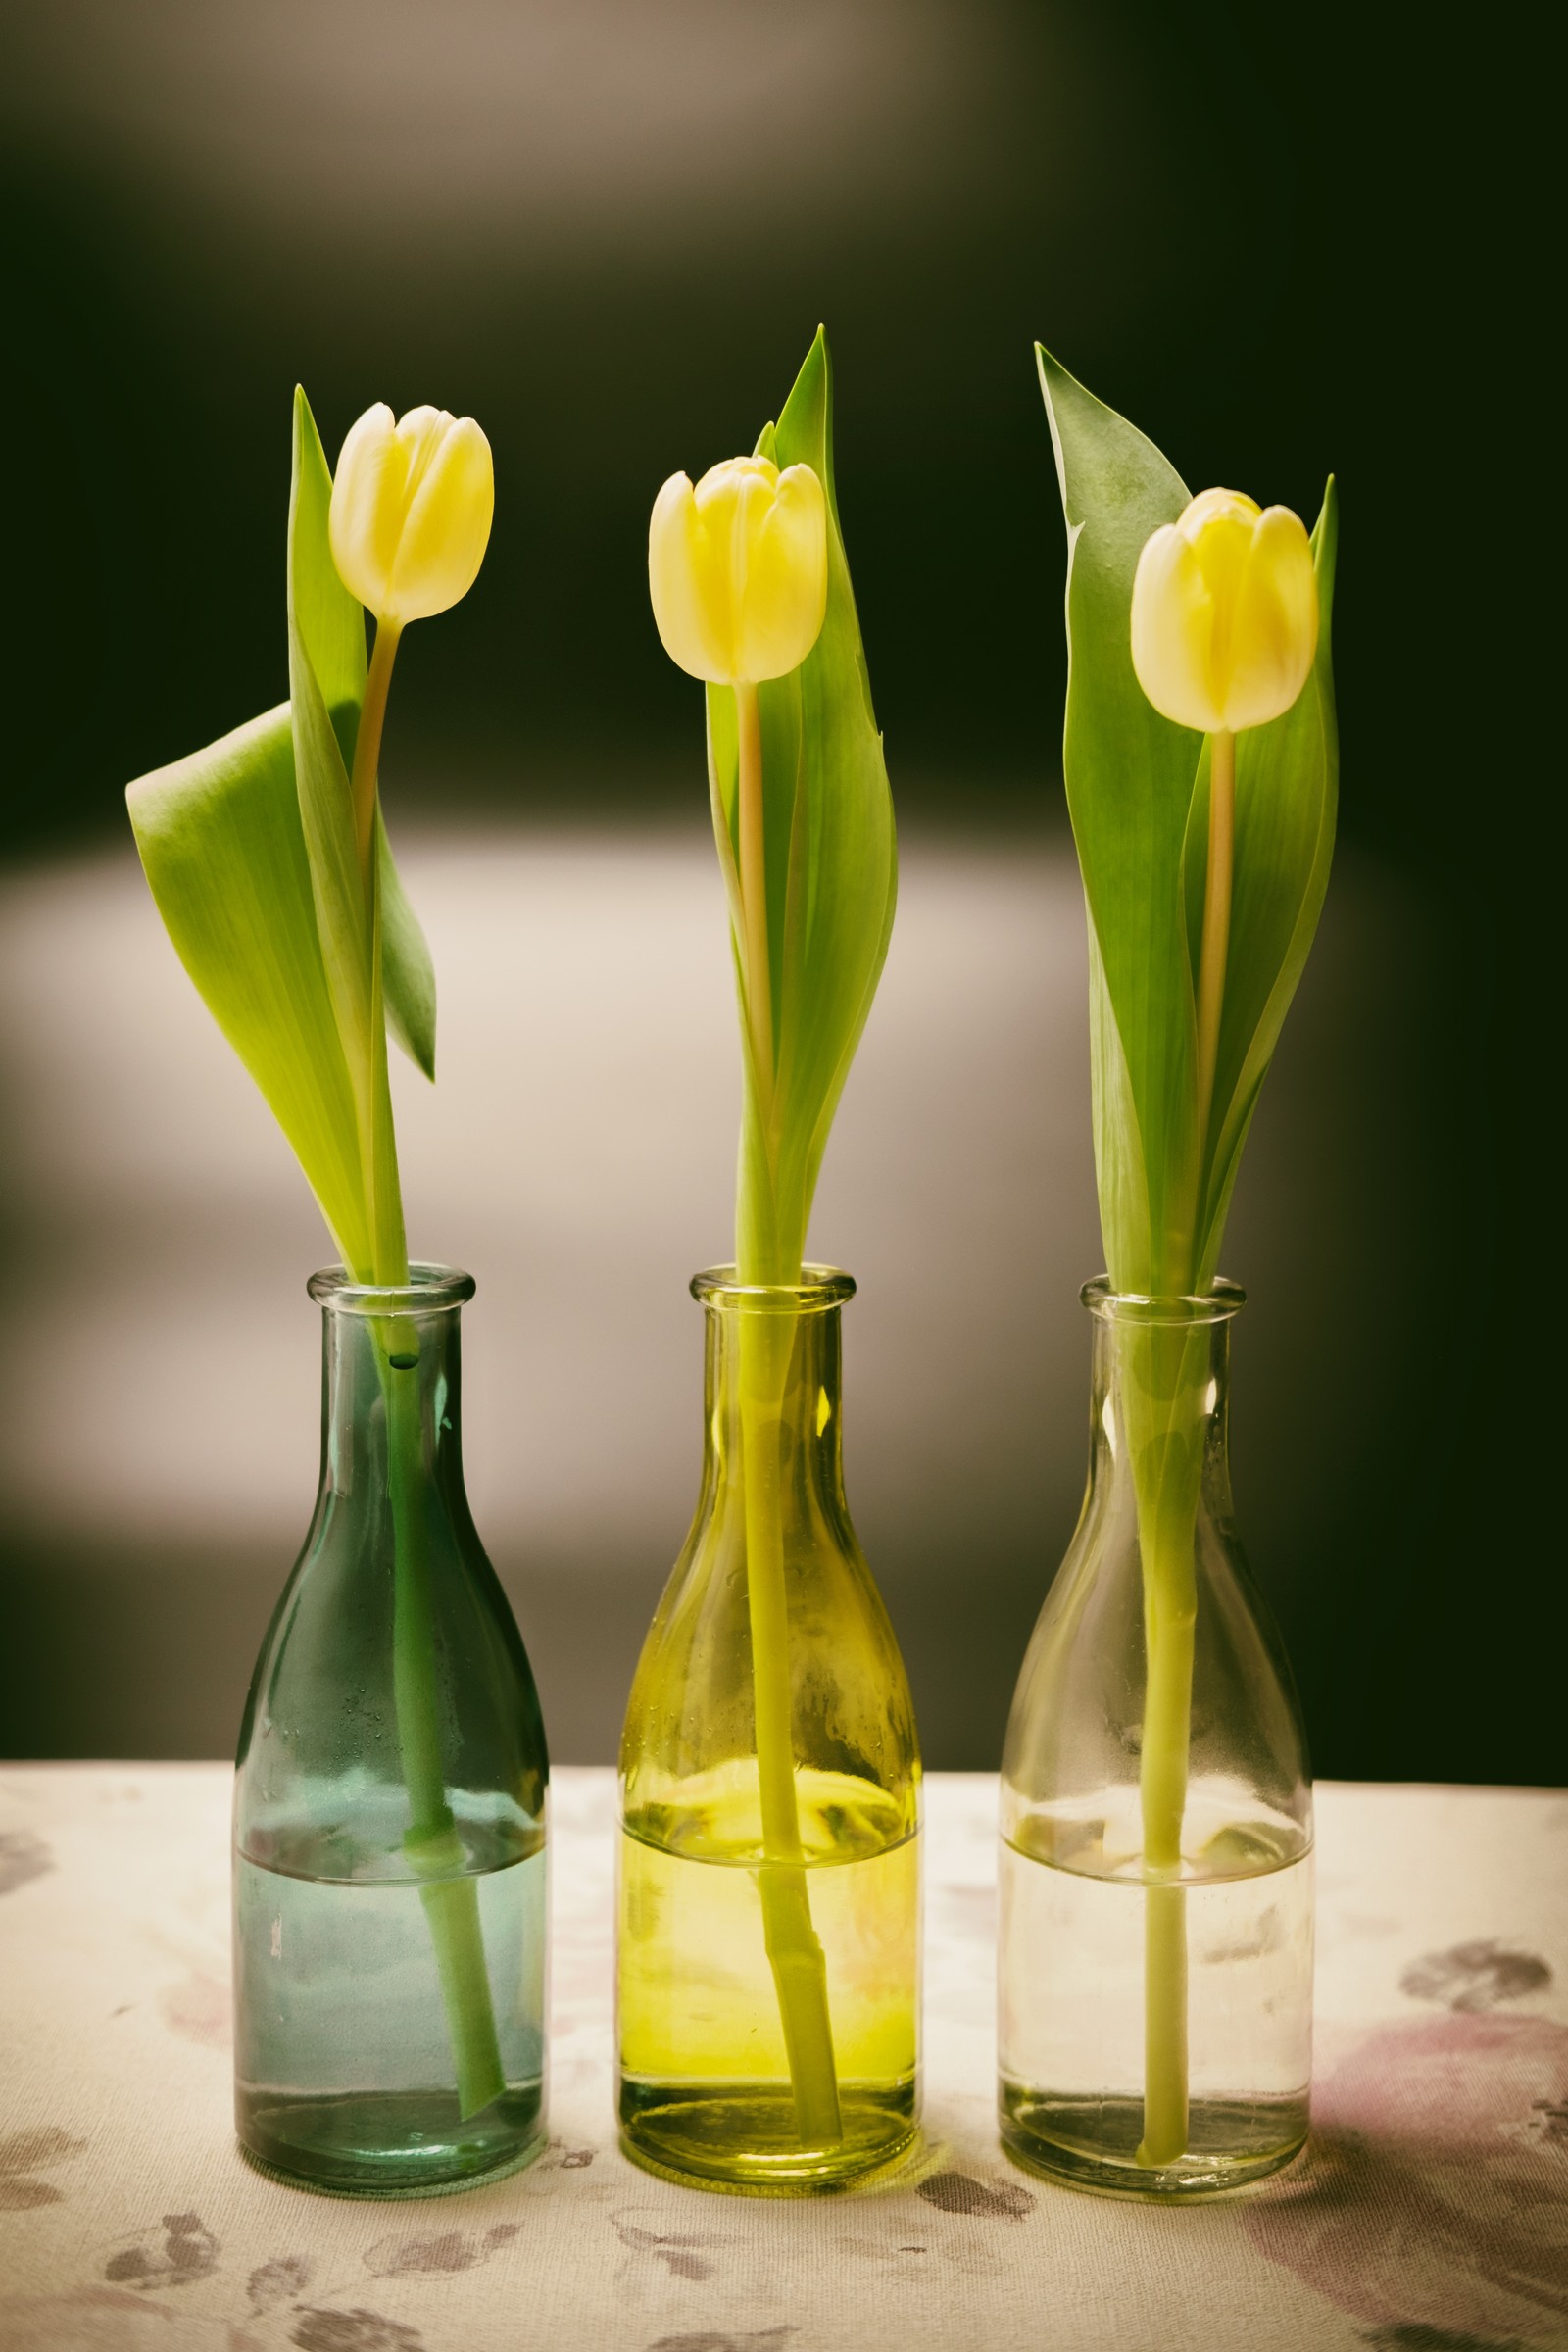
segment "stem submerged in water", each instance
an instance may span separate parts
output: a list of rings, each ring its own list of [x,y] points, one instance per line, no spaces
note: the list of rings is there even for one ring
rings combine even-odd
[[[1146,2046],[1144,2133],[1138,2163],[1154,2169],[1177,2160],[1186,2150],[1188,2128],[1187,2001],[1188,1984],[1184,1886],[1180,1884],[1182,1832],[1187,1792],[1196,1603],[1192,1518],[1184,1529],[1156,1505],[1151,1542],[1143,1546],[1147,1677],[1140,1783],[1146,1890],[1145,2037]]]
[[[1146,1680],[1140,1781],[1146,1906],[1145,1972],[1145,2119],[1137,2162],[1153,2170],[1175,2161],[1186,2151],[1188,2129],[1188,1981],[1182,1839],[1188,1782],[1197,1600],[1195,1540],[1202,1458],[1203,1401],[1208,1351],[1201,1336],[1158,1326],[1127,1333],[1127,1413],[1143,1576]]]
[[[433,1611],[426,1525],[417,1334],[413,1325],[390,1320],[376,1327],[376,1362],[384,1400],[389,1490],[394,1535],[394,1694],[403,1773],[409,1795],[410,1823],[404,1841],[407,1858],[423,1880],[421,1899],[431,1934],[457,2077],[460,2116],[466,2119],[488,2105],[505,2087],[473,1879],[465,1872],[465,1853],[447,1798],[435,1672]]]
[[[764,1864],[758,1875],[765,1942],[777,1995],[802,2146],[836,2146],[843,2134],[822,1945],[813,1929],[800,1834],[793,1746],[786,1576],[779,1493],[783,1394],[794,1333],[794,1317],[742,1313],[740,1356],[741,1406],[749,1619],[752,1652],[755,1719]]]
[[[1206,1352],[1179,1331],[1152,1328],[1134,1339],[1141,1401],[1132,1450],[1144,1585],[1146,1689],[1140,1779],[1146,1886],[1145,2025],[1145,2130],[1137,2160],[1149,2169],[1169,2165],[1185,2153],[1189,2127],[1188,1964],[1181,1844],[1188,1783],[1197,1599],[1195,1544],[1201,1454]],[[1189,1227],[1165,1271],[1169,1289],[1188,1295],[1199,1278],[1196,1262],[1207,1208],[1203,1194],[1224,1004],[1234,878],[1236,746],[1234,733],[1211,736],[1204,901],[1195,1010],[1195,1091]]]

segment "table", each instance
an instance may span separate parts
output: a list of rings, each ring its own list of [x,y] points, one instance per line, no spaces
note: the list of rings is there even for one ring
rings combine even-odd
[[[1568,2345],[1568,1797],[1554,1792],[1329,1786],[1319,1788],[1320,1951],[1314,2149],[1304,2164],[1250,2194],[1174,2213],[1059,2190],[1009,2166],[993,2128],[995,1781],[935,1774],[928,1783],[926,2148],[894,2184],[807,2203],[698,2194],[642,2174],[618,2154],[610,2100],[613,1775],[566,1768],[554,1781],[553,2137],[532,2170],[461,2196],[384,2204],[317,2199],[258,2177],[234,2154],[229,2109],[226,1766],[87,1764],[0,1769],[0,2342],[8,2352],[1483,2352]]]

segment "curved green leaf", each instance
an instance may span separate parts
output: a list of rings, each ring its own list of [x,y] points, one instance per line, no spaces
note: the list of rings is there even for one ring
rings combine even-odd
[[[336,579],[327,533],[330,476],[305,394],[295,389],[293,469],[288,530],[287,603],[290,702],[296,783],[322,958],[343,1054],[353,1083],[365,1153],[368,1163],[374,1121],[373,1104],[371,906],[358,863],[349,772],[315,657],[319,649],[327,659],[345,654],[337,613],[346,591],[330,592],[326,575]],[[356,608],[362,669],[364,622]]]
[[[365,611],[337,575],[329,539],[331,477],[306,395],[296,386],[288,571],[290,679],[297,769],[321,930],[351,1067],[362,1065],[361,1041],[371,1034],[370,909],[367,906],[354,843],[349,782],[367,677]],[[381,952],[385,1015],[400,1046],[426,1077],[434,1079],[436,989],[427,944],[396,870],[378,811],[376,822],[376,873],[382,900]],[[374,1086],[366,1061],[366,1083]]]
[[[1189,500],[1186,486],[1152,442],[1090,394],[1043,348],[1036,348],[1070,540],[1066,596],[1069,672],[1063,754],[1067,798],[1098,955],[1093,968],[1109,1004],[1095,1016],[1097,1032],[1109,1024],[1119,1041],[1137,1140],[1142,1202],[1126,1168],[1101,1164],[1102,1218],[1109,1271],[1117,1289],[1146,1292],[1188,1287],[1171,1260],[1191,1160],[1196,1034],[1179,880],[1182,848],[1202,738],[1162,719],[1144,696],[1132,665],[1129,622],[1132,583],[1141,550],[1153,530],[1177,517]],[[1102,1151],[1118,1151],[1119,1120],[1098,1102],[1095,1133]],[[1096,1054],[1097,1097],[1105,1076],[1103,1054]]]
[[[355,1104],[318,938],[309,867],[296,792],[288,705],[247,723],[204,750],[143,777],[127,789],[127,804],[137,845],[156,904],[181,961],[224,1035],[260,1088],[305,1171],[346,1264],[368,1278],[372,1252],[361,1170]]]
[[[433,1083],[436,1073],[436,984],[432,961],[423,931],[406,894],[394,862],[378,808],[376,818],[376,844],[381,918],[381,952],[385,1012],[393,1036],[408,1058]]]
[[[797,1280],[817,1178],[831,1124],[885,961],[896,905],[897,861],[893,808],[839,516],[833,460],[831,366],[825,333],[820,328],[775,426],[765,428],[758,447],[781,466],[808,463],[823,482],[828,511],[829,593],[822,631],[800,670],[760,688],[763,748],[764,832],[776,1059],[773,1132],[763,1133],[749,1071],[743,1128],[737,1249],[752,1279]],[[733,906],[737,778],[733,699],[728,688],[708,689],[710,751],[715,823]]]
[[[417,1064],[433,1076],[435,995],[427,948],[399,882],[379,820],[369,893],[362,882],[354,841],[349,777],[366,682],[365,613],[337,576],[327,536],[331,479],[304,392],[296,392],[288,551],[289,701],[201,751],[131,784],[126,800],[144,868],[167,929],[199,993],[265,1096],[306,1173],[346,1264],[362,1279],[399,1279],[404,1261],[402,1214],[386,1070],[385,1018]]]
[[[1290,713],[1238,739],[1235,882],[1213,1110],[1207,1137],[1196,1135],[1196,980],[1206,858],[1208,760],[1205,739],[1160,717],[1141,690],[1131,661],[1130,612],[1134,571],[1149,535],[1181,513],[1189,492],[1155,446],[1036,347],[1069,534],[1067,611],[1069,676],[1062,760],[1090,927],[1095,1136],[1102,1232],[1111,1281],[1124,1292],[1187,1292],[1211,1282],[1246,1132],[1316,926],[1332,855],[1338,771],[1330,661],[1335,514],[1332,483],[1314,540],[1323,619],[1314,674]]]
[[[371,1227],[375,1279],[388,1283],[406,1279],[407,1253],[386,1062],[386,996],[382,885],[385,855],[378,815],[368,879],[361,871],[355,834],[351,781],[342,742],[357,730],[365,681],[364,613],[338,580],[329,541],[330,475],[304,391],[296,387],[287,598],[291,717],[297,790],[322,958],[340,1041],[353,1091]],[[399,891],[399,911],[409,914]]]
[[[1270,724],[1242,733],[1237,744],[1235,873],[1230,940],[1198,1253],[1198,1287],[1212,1282],[1243,1144],[1279,1036],[1312,943],[1326,893],[1334,847],[1339,767],[1332,672],[1332,615],[1338,530],[1336,487],[1331,477],[1312,538],[1321,623],[1313,673],[1292,710]],[[1190,941],[1200,941],[1208,810],[1206,761],[1194,800],[1184,857],[1186,912]]]

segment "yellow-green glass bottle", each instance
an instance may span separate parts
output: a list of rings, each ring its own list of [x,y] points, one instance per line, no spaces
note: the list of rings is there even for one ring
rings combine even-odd
[[[694,2184],[782,2195],[831,2189],[894,2161],[914,2142],[919,2118],[920,1768],[912,1706],[896,1638],[850,1523],[842,1479],[840,1314],[855,1285],[835,1269],[808,1267],[800,1286],[743,1287],[726,1267],[694,1278],[707,1325],[705,1463],[696,1516],[644,1645],[628,1707],[621,1753],[617,1983],[620,2127],[624,2150],[640,2164]]]

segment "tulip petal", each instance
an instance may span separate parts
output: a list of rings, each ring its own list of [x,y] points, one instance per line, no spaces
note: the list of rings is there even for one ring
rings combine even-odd
[[[825,500],[820,482],[811,467],[797,464],[778,477],[776,494],[762,518],[752,547],[743,622],[743,646],[747,676],[760,682],[785,675],[801,665],[819,635],[825,614],[827,594],[827,528]]]
[[[713,470],[722,477],[703,515],[712,553],[711,594],[725,620],[730,674],[753,681],[764,673],[754,670],[751,639],[763,616],[759,606],[755,574],[756,550],[775,497],[776,469],[768,462],[749,459]]]
[[[402,525],[406,460],[390,407],[377,403],[361,416],[344,439],[331,491],[329,533],[333,563],[345,586],[369,612],[382,613]]]
[[[1214,693],[1209,656],[1213,632],[1213,599],[1199,553],[1180,524],[1166,524],[1152,533],[1142,551],[1135,573],[1131,604],[1131,642],[1133,665],[1145,695],[1159,714],[1176,724],[1207,733],[1223,723]]]
[[[1176,523],[1155,530],[1142,552],[1134,579],[1130,626],[1134,666],[1144,691],[1161,716],[1204,732],[1235,731],[1268,722],[1292,706],[1310,671],[1316,639],[1316,608],[1311,557],[1303,525],[1288,509],[1261,510],[1244,495],[1216,487],[1191,500]]]
[[[706,538],[692,483],[684,473],[677,473],[664,482],[656,500],[650,522],[649,549],[650,597],[661,641],[672,661],[695,678],[731,682],[723,632],[703,591],[712,569],[706,558]]]
[[[714,684],[769,681],[799,668],[822,628],[827,593],[827,519],[821,485],[810,466],[797,465],[781,476],[770,460],[755,456],[722,462],[706,472],[693,490],[685,476],[674,476],[660,493],[650,524],[650,583],[657,623],[667,653],[685,669]]]
[[[409,501],[389,583],[388,615],[402,622],[432,616],[451,608],[470,591],[483,562],[494,514],[493,458],[487,438],[472,417],[453,419],[443,412],[412,412],[399,430],[417,418],[417,431],[407,437]]]
[[[1311,671],[1318,632],[1317,589],[1309,541],[1302,521],[1292,511],[1276,505],[1262,514],[1253,533],[1245,569],[1238,584],[1233,631],[1233,661],[1226,698],[1226,724],[1236,730],[1267,723],[1292,709]]]
[[[1221,487],[1215,487],[1200,493],[1190,501],[1176,526],[1183,534],[1196,542],[1215,521],[1243,523],[1250,533],[1261,511],[1250,496]]]

